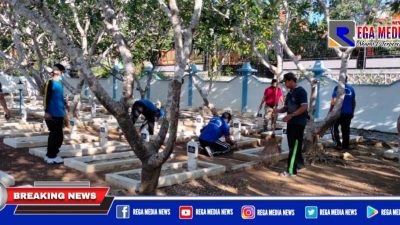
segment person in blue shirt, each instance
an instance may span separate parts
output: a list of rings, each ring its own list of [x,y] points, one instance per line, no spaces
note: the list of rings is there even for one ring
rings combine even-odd
[[[286,87],[289,91],[286,96],[284,106],[278,110],[278,108],[275,113],[287,113],[287,115],[283,118],[283,122],[287,122],[287,138],[289,149],[289,156],[287,160],[287,170],[283,171],[280,175],[285,177],[290,176],[296,176],[298,171],[304,164],[304,160],[302,155],[302,151],[304,132],[307,123],[308,117],[308,111],[307,113],[308,106],[307,93],[305,89],[297,84],[297,78],[294,73],[289,72],[284,75],[283,81]]]
[[[219,116],[213,117],[205,127],[201,131],[199,139],[200,144],[206,151],[209,156],[212,157],[230,152],[231,150],[231,146],[236,143],[230,139],[230,128],[229,123],[232,118],[231,113],[226,112]],[[218,139],[224,136],[226,142],[223,142]]]
[[[49,164],[59,163],[63,163],[63,159],[58,156],[59,150],[63,142],[63,126],[65,114],[65,108],[68,108],[67,102],[64,99],[63,86],[61,82],[61,77],[65,70],[65,67],[61,64],[55,64],[52,69],[51,78],[47,81],[45,85],[44,98],[44,107],[45,113],[44,118],[47,126],[49,130],[47,153],[45,158],[45,162]]]
[[[165,113],[163,109],[160,109],[155,106],[152,102],[146,99],[141,99],[133,103],[131,117],[134,124],[137,120],[141,114],[143,114],[146,120],[141,127],[141,130],[147,123],[149,130],[149,134],[152,135],[154,134],[154,130],[155,120],[160,118],[163,117]]]
[[[347,84],[347,76],[345,82],[345,86],[344,91],[345,95],[341,109],[340,117],[333,126],[332,137],[337,149],[344,150],[349,149],[350,131],[350,127],[351,121],[354,116],[354,111],[356,106],[355,93],[354,89],[351,85]],[[333,91],[332,95],[331,106],[329,112],[333,111],[334,106],[336,103],[338,86],[336,86]],[[340,141],[339,126],[341,127],[342,136],[343,142]]]

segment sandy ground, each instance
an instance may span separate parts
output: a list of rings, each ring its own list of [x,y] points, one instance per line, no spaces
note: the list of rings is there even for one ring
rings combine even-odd
[[[157,189],[157,195],[190,196],[223,196],[236,195],[249,196],[272,195],[389,195],[400,195],[400,165],[398,161],[383,159],[384,150],[399,146],[399,136],[395,135],[376,132],[352,130],[353,134],[362,134],[367,139],[361,143],[350,147],[354,148],[348,152],[353,156],[353,160],[342,160],[343,152],[329,148],[325,149],[327,153],[333,160],[327,163],[318,163],[311,165],[300,171],[297,177],[279,177],[278,174],[286,168],[286,162],[282,161],[272,166],[267,167],[261,166],[243,171],[226,173],[220,176],[208,177],[173,186]],[[17,186],[29,184],[33,185],[33,181],[77,181],[90,180],[93,186],[109,186],[105,181],[105,172],[93,174],[85,174],[79,171],[60,165],[46,165],[41,158],[30,155],[27,148],[14,149],[4,144],[0,138],[0,169],[15,177]],[[135,193],[128,193],[122,189],[111,186],[110,194],[121,195],[132,195]],[[184,145],[180,144],[176,148],[175,154],[184,158]],[[220,158],[215,160],[222,161]]]

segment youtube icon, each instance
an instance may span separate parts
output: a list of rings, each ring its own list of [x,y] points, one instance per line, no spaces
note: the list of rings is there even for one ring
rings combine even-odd
[[[180,206],[179,209],[179,219],[192,219],[193,217],[193,207],[191,206]]]

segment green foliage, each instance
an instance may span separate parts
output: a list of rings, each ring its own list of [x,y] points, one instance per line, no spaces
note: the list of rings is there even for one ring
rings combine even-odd
[[[135,64],[140,64],[146,60],[152,62],[153,64],[157,63],[163,50],[170,50],[173,46],[173,36],[171,32],[171,26],[168,19],[165,17],[164,13],[160,8],[158,0],[150,0],[146,1],[138,0],[131,0],[123,8],[128,18],[126,21],[128,23],[122,27],[125,36],[131,43],[133,60]]]
[[[92,71],[95,77],[102,78],[107,78],[111,75],[111,71],[108,69],[104,67],[92,67]]]
[[[234,74],[234,69],[232,67],[228,66],[226,68],[225,66],[224,75],[227,76],[233,76]]]
[[[395,0],[395,1],[391,3],[391,10],[394,12],[399,13],[400,11],[400,2],[399,0]]]

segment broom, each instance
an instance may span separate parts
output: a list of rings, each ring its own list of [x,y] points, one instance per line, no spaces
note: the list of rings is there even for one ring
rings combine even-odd
[[[276,119],[272,119],[272,134],[271,136],[267,138],[264,149],[263,149],[261,153],[262,157],[264,163],[271,163],[275,161],[276,157],[278,157],[280,152],[280,150],[277,139],[276,138],[275,132],[276,128]],[[275,91],[275,101],[276,99],[277,94],[279,86],[280,85],[277,85],[277,87]],[[273,111],[275,112],[277,108],[277,104],[275,103]]]

